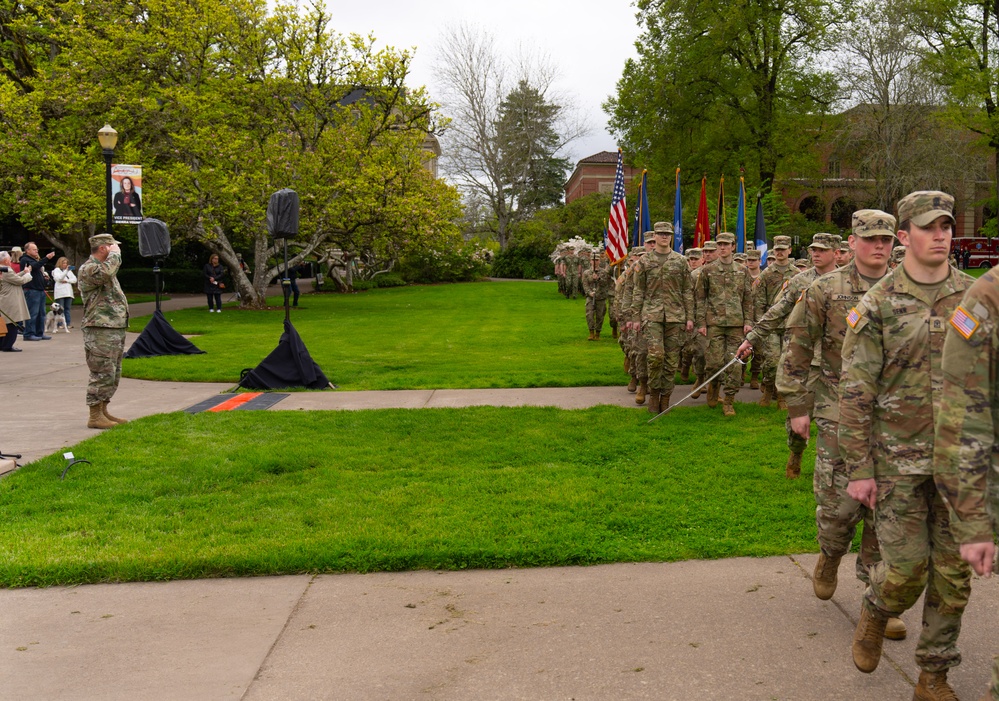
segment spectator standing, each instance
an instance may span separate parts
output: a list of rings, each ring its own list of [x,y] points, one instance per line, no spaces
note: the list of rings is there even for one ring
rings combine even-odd
[[[964,269],[967,270],[970,266],[971,251],[970,248],[966,248],[963,253],[963,257]]]
[[[221,314],[221,294],[225,286],[222,280],[225,271],[224,267],[220,265],[218,254],[212,254],[203,269],[204,281],[204,291],[207,297],[208,309],[210,313],[216,311]]]
[[[5,251],[0,251],[0,267],[12,268],[6,272],[0,273],[0,319],[5,326],[6,335],[0,338],[0,352],[20,352],[21,349],[14,348],[18,330],[17,324],[26,320],[29,316],[24,294],[22,290],[23,285],[32,279],[28,271],[20,272],[14,272],[12,264],[11,255]]]
[[[60,257],[57,261],[52,276],[55,283],[53,295],[55,302],[60,304],[62,309],[67,328],[71,328],[71,308],[74,296],[73,286],[78,281],[66,257]]]
[[[46,274],[44,270],[45,260],[51,260],[55,255],[54,250],[46,255],[44,260],[40,258],[37,245],[33,242],[28,242],[21,258],[22,271],[31,271],[31,280],[24,285],[24,294],[28,309],[29,317],[25,323],[24,340],[29,341],[50,340],[51,336],[45,335],[44,330],[46,310]]]
[[[10,250],[11,260],[10,266],[14,272],[20,272],[21,270],[20,259],[23,253],[22,249],[18,246],[15,246]]]

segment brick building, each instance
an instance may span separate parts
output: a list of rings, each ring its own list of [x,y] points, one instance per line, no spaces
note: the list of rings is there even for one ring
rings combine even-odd
[[[595,193],[612,194],[616,171],[618,152],[602,151],[579,161],[564,187],[566,204],[584,196]],[[633,181],[640,178],[642,171],[625,164],[623,169],[627,192],[634,192],[637,188],[637,184],[633,186]]]

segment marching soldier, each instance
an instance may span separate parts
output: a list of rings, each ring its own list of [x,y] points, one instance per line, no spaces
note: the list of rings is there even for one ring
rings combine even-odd
[[[765,271],[761,273],[754,289],[754,322],[760,320],[775,303],[787,284],[798,272],[790,262],[791,238],[787,236],[775,236],[774,241],[773,259]],[[759,350],[754,355],[754,363],[759,356],[762,367],[762,396],[758,403],[762,407],[768,407],[777,396],[775,385],[776,374],[784,329],[782,322],[774,327],[773,332],[752,345]]]
[[[692,367],[694,368],[695,378],[694,382],[695,390],[692,396],[695,400],[706,390],[702,381],[708,377],[705,373],[705,355],[707,348],[707,338],[697,331],[695,318],[694,347],[692,359]],[[702,245],[702,261],[700,267],[692,273],[695,293],[695,315],[696,313],[696,292],[699,278],[704,268],[714,262],[717,258],[718,253],[717,242],[713,240],[709,240]]]
[[[635,404],[643,405],[646,400],[648,389],[647,345],[645,339],[639,331],[632,331],[629,335],[628,351],[629,369],[632,379],[628,386],[630,391],[636,391]],[[632,312],[632,303],[637,262],[632,265],[622,290],[622,300],[620,306],[623,321],[628,322],[641,321]],[[644,247],[635,254],[637,258],[645,255],[650,251],[654,249],[655,241],[654,233],[650,231],[644,234]]]
[[[681,381],[685,383],[690,381],[690,371],[696,350],[697,339],[700,338],[696,331],[692,331],[686,334],[683,348],[681,349],[680,364],[680,369]],[[691,281],[693,286],[696,286],[697,274],[694,272],[700,268],[703,260],[702,255],[702,250],[699,248],[690,248],[685,253],[691,272]]]
[[[970,569],[961,559],[947,508],[933,478],[935,412],[943,380],[941,361],[946,329],[973,279],[948,265],[954,218],[952,196],[941,192],[919,191],[904,197],[897,206],[901,222],[897,237],[908,248],[903,264],[875,285],[849,313],[840,386],[839,445],[849,479],[848,495],[875,511],[875,523],[883,560],[872,568],[852,646],[853,659],[860,672],[871,673],[880,663],[886,621],[910,609],[926,589],[916,661],[921,671],[914,698],[932,701],[957,698],[947,680],[948,670],[961,662],[957,639],[970,591]]]
[[[744,335],[751,330],[753,317],[751,280],[745,268],[734,262],[733,255],[735,236],[728,232],[722,232],[717,237],[718,260],[701,269],[696,290],[696,322],[698,333],[707,338],[708,346],[705,356],[705,377],[709,377],[719,370],[735,354]],[[708,406],[717,406],[720,385],[724,386],[723,412],[727,416],[735,416],[733,403],[735,395],[742,384],[742,365],[735,364],[726,371],[722,380],[714,380],[708,386]]]
[[[637,317],[641,320],[628,322],[633,330],[641,329],[647,345],[649,396],[648,411],[655,414],[668,407],[685,334],[693,329],[694,299],[689,266],[685,258],[672,250],[673,226],[667,222],[657,222],[654,227],[655,248],[641,259],[635,274],[635,287],[629,315],[632,320]]]
[[[591,253],[591,267],[583,273],[582,280],[583,291],[586,298],[586,318],[589,331],[588,341],[599,340],[606,311],[606,301],[613,282],[609,267],[601,267],[601,255],[598,250]]]
[[[835,255],[837,267],[844,267],[852,261],[854,257],[849,241],[844,241],[840,243]]]

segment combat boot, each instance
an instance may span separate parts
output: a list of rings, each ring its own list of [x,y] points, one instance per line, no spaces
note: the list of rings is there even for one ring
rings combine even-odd
[[[595,340],[595,334],[592,330],[591,332],[590,330],[589,335],[587,340],[591,341]]]
[[[596,331],[594,334],[594,339],[592,340],[597,340],[597,342],[600,338],[600,331]]]
[[[661,395],[659,406],[660,408],[660,412],[667,410],[669,408],[670,404],[671,393],[665,393]]]
[[[883,643],[883,637],[888,617],[883,616],[880,612],[870,613],[866,605],[862,605],[862,611],[854,634],[852,646],[852,654],[855,665],[860,672],[871,673],[876,669],[881,658]]]
[[[639,385],[635,398],[636,404],[641,405],[645,403],[648,391],[647,383],[642,381]]]
[[[766,408],[770,406],[772,397],[770,385],[767,383],[762,384],[762,396],[758,402],[758,406]]]
[[[619,337],[619,333],[618,328],[619,327],[615,326],[613,327],[612,328],[612,338],[616,341]]]
[[[114,416],[108,411],[108,406],[109,402],[102,402],[100,405],[101,411],[106,418],[116,424],[124,424],[128,422],[127,420]]]
[[[700,377],[695,377],[694,383],[693,383],[696,389],[691,396],[694,400],[695,399],[699,398],[704,391],[704,388]]]
[[[780,393],[776,394],[777,404],[779,410],[786,411],[788,407],[784,398],[779,394]]]
[[[907,628],[905,623],[900,618],[894,617],[890,617],[887,622],[884,637],[890,640],[896,641],[903,640],[907,637]]]
[[[629,383],[627,387],[627,391],[631,393],[635,393],[638,387],[638,382],[637,378],[632,376]]]
[[[624,372],[627,374],[630,374],[630,362],[629,357],[625,354],[623,365]]]
[[[913,696],[913,701],[960,701],[947,680],[947,669],[939,672],[930,672],[922,671]]]
[[[648,403],[648,411],[655,415],[659,414],[660,410],[661,393],[655,391],[649,392]]]
[[[736,414],[733,403],[733,398],[726,396],[723,400],[723,416],[735,416]]]
[[[719,388],[717,382],[711,382],[708,387],[707,394],[707,406],[714,409],[718,404],[719,392]]]
[[[117,424],[110,420],[102,413],[100,404],[89,405],[89,419],[87,425],[88,428],[101,429],[107,429],[116,426]]]
[[[791,452],[788,457],[786,465],[786,471],[785,475],[787,479],[796,479],[800,476],[802,455],[797,453]]]
[[[843,556],[830,557],[821,552],[813,573],[813,590],[817,598],[821,600],[829,600],[833,595],[837,587],[838,579],[838,569]]]
[[[688,383],[690,380],[689,371],[690,373],[690,362],[680,366],[680,378],[682,383]]]
[[[754,390],[760,389],[760,372],[753,372],[751,375],[750,388]]]

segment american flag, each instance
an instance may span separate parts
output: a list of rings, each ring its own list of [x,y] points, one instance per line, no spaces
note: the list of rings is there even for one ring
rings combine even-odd
[[[621,150],[619,149],[618,158],[607,232],[607,252],[610,259],[613,263],[619,262],[626,257],[628,250],[628,218],[625,197],[625,191],[622,156]]]

